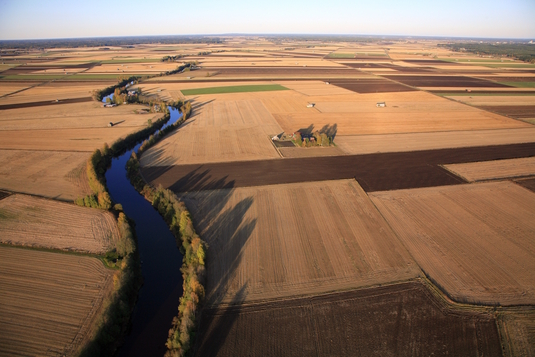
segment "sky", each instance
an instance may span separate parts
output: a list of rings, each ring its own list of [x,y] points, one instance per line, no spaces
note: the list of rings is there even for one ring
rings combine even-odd
[[[82,2],[58,0],[37,1],[27,0],[0,0],[0,40],[124,36],[214,34],[332,34],[426,36],[535,39],[535,0],[415,0],[411,1],[377,0],[355,1],[343,0],[272,0],[268,1],[240,0],[151,1],[95,0]]]

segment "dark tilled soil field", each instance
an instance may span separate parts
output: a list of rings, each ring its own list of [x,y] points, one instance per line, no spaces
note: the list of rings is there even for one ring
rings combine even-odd
[[[454,310],[439,301],[421,282],[410,282],[396,285],[296,299],[263,303],[254,305],[224,307],[215,309],[205,309],[202,313],[195,351],[196,356],[401,356],[483,356],[487,357],[502,356],[500,340],[494,318],[487,313]]]
[[[535,192],[535,177],[532,178],[519,180],[515,180],[514,182],[534,192]]]
[[[483,79],[500,82],[535,82],[535,77],[502,77],[490,76],[488,77],[480,77]]]
[[[379,79],[344,79],[340,80],[336,79],[337,80],[331,80],[330,83],[339,87],[363,94],[366,93],[389,92],[400,92],[415,91],[416,89],[411,88],[401,84],[385,80]]]
[[[0,190],[0,200],[1,200],[11,195],[11,193],[4,191]]]
[[[439,60],[403,60],[403,62],[410,63],[410,64],[427,65],[458,65],[458,63],[445,61]]]
[[[535,143],[520,144],[408,152],[326,157],[275,159],[271,160],[171,166],[144,167],[141,172],[146,180],[155,186],[161,185],[176,192],[192,191],[289,183],[355,178],[366,192],[460,184],[463,180],[437,165],[517,158],[535,156]]]
[[[217,71],[219,75],[326,75],[324,76],[333,75],[344,75],[353,74],[352,69],[348,68],[332,68],[315,67],[317,68],[307,67],[282,68],[274,67],[238,67],[234,68],[230,67],[205,67],[205,69],[212,71]]]
[[[404,67],[396,65],[385,63],[364,63],[360,62],[358,63],[343,63],[347,66],[353,68],[362,69],[385,68],[391,69],[399,72],[408,73],[426,73],[437,72],[437,70],[433,68],[429,67],[421,67],[417,68],[409,67]]]
[[[46,101],[30,102],[24,103],[8,104],[0,105],[0,110],[14,109],[32,107],[43,106],[63,104],[69,104],[76,103],[89,102],[93,100],[91,97],[86,97],[82,98],[63,99],[58,101],[59,102],[53,101]]]
[[[490,111],[498,113],[498,114],[507,115],[511,117],[519,119],[528,118],[535,118],[535,105],[523,105],[513,106],[506,105],[502,106],[480,106],[479,108]]]
[[[419,87],[469,87],[508,88],[509,86],[481,79],[462,76],[415,76],[405,75],[401,76],[389,75],[384,75],[383,77],[409,85]]]

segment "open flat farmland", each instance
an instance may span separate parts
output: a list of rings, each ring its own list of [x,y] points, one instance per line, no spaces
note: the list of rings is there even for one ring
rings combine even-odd
[[[276,150],[271,142],[270,136],[283,132],[259,99],[243,100],[221,100],[194,101],[193,115],[183,127],[167,137],[155,146],[143,154],[141,161],[142,166],[170,165],[245,160],[271,159],[280,157]]]
[[[91,325],[111,284],[113,271],[105,268],[101,262],[95,258],[7,247],[0,247],[0,321],[0,356],[74,356],[90,330]]]
[[[112,242],[118,239],[119,235],[116,221],[112,214],[106,211],[86,208],[51,200],[17,194],[15,194],[0,200],[0,242],[4,243],[27,246],[85,252],[94,253],[103,253],[109,250]]]
[[[83,152],[41,151],[19,150],[6,150],[0,149],[0,188],[12,191],[37,195],[55,199],[72,201],[76,198],[92,193],[87,181],[86,170],[86,162],[91,154]]]
[[[78,98],[91,97],[93,90],[107,87],[115,83],[115,81],[110,81],[106,82],[92,83],[90,84],[77,82],[69,83],[61,82],[63,83],[54,82],[34,87],[0,99],[0,105],[11,104],[45,101],[50,101]],[[4,87],[4,83],[0,87]]]
[[[105,143],[112,144],[118,139],[141,129],[140,127],[122,127],[117,127],[110,128],[66,129],[44,130],[0,130],[0,149],[33,150],[41,150],[85,152],[92,152],[97,148],[101,148]]]
[[[312,147],[308,148],[290,147],[281,147],[277,148],[284,158],[285,157],[295,158],[300,157],[312,157],[331,156],[335,156],[346,155],[340,148],[336,147]]]
[[[504,178],[512,178],[526,176],[535,175],[535,157],[531,157],[525,158],[503,160],[489,161],[472,163],[445,165],[446,168],[456,174],[471,182]]]
[[[182,93],[186,96],[209,94],[235,93],[259,92],[270,91],[288,90],[289,89],[277,84],[273,84],[271,85],[253,85],[233,86],[217,87],[201,88],[185,90],[182,90]]]
[[[198,231],[210,248],[207,275],[207,304],[244,300],[251,301],[287,296],[318,293],[404,280],[418,276],[420,272],[407,253],[357,182],[353,180],[333,181],[267,186],[186,193],[180,195],[192,213]]]
[[[333,85],[355,92],[363,94],[363,93],[392,92],[401,92],[416,91],[412,88],[395,82],[382,79],[363,79],[360,78],[356,79],[336,79],[329,82]]]
[[[535,209],[535,194],[513,183],[499,182],[370,193],[372,200],[427,276],[457,301],[476,303],[505,305],[534,304],[535,300],[535,221],[532,216]]]
[[[424,284],[415,282],[401,284],[332,294],[247,305],[224,306],[219,308],[205,309],[201,317],[199,335],[196,346],[196,356],[254,356],[277,355],[306,356],[431,356],[436,355],[502,357],[499,335],[494,318],[491,313],[472,311],[445,304],[429,292]]]
[[[0,111],[1,116],[0,121],[0,131],[15,130],[24,131],[38,129],[42,129],[51,130],[55,129],[84,128],[105,128],[110,132],[117,128],[123,128],[142,127],[147,125],[147,120],[151,118],[154,123],[162,114],[147,114],[143,115],[134,113],[135,110],[147,107],[139,105],[125,105],[112,108],[102,108],[100,104],[93,101],[67,104],[59,103],[54,103],[45,107],[31,107],[12,109],[8,109]],[[107,126],[109,122],[114,123],[114,128],[108,128]]]
[[[527,128],[515,129],[481,130],[420,133],[373,135],[337,136],[335,143],[340,149],[349,154],[367,154],[383,152],[403,152],[427,150],[451,148],[474,147],[479,146],[500,145],[535,142],[535,128],[525,127]]]

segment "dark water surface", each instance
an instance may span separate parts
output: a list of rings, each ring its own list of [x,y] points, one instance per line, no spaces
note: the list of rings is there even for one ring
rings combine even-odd
[[[142,263],[142,272],[144,283],[140,291],[133,315],[131,330],[125,340],[124,344],[118,351],[117,356],[163,356],[166,350],[165,344],[173,317],[177,315],[179,299],[182,294],[182,277],[180,271],[182,256],[177,247],[175,239],[165,222],[156,210],[136,191],[127,178],[125,166],[133,151],[137,151],[141,143],[113,160],[111,166],[106,173],[107,186],[113,201],[122,205],[125,213],[135,221],[135,229],[138,241],[138,249]],[[170,125],[179,120],[182,115],[178,110],[169,107],[171,117],[164,127]]]

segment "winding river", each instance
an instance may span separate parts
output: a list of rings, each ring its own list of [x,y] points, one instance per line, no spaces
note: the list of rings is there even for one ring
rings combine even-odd
[[[180,271],[182,256],[177,247],[175,239],[165,222],[156,210],[134,188],[130,183],[126,174],[126,163],[131,155],[132,151],[137,151],[142,143],[138,143],[134,148],[113,159],[110,167],[106,173],[107,186],[113,201],[122,205],[125,213],[135,221],[135,227],[142,266],[142,272],[144,283],[139,293],[137,302],[133,313],[131,329],[126,337],[124,345],[119,349],[117,356],[163,356],[166,350],[165,344],[173,317],[177,315],[179,300],[182,294],[182,277]],[[181,118],[182,114],[176,109],[169,107],[170,119],[164,126],[164,128],[172,124]]]

